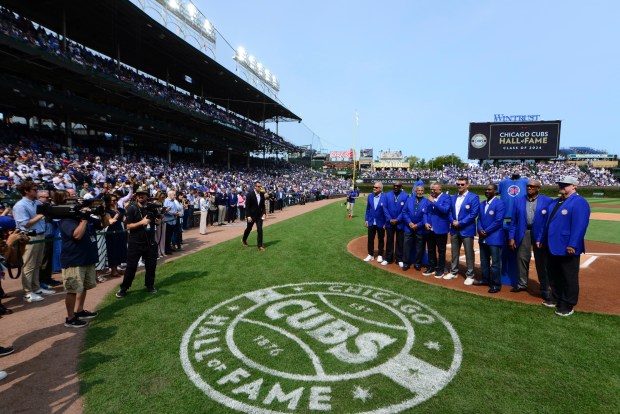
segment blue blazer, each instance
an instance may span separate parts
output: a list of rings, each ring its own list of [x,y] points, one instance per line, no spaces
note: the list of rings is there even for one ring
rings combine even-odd
[[[480,204],[479,196],[471,192],[468,192],[464,199],[457,218],[456,211],[456,202],[458,197],[458,193],[451,197],[451,221],[458,220],[459,224],[458,228],[462,237],[474,237],[476,234],[476,219],[478,215]],[[450,231],[451,235],[455,235],[457,229],[452,226]]]
[[[483,238],[479,238],[479,244],[485,244],[493,246],[503,246],[505,243],[505,233],[503,229],[503,224],[506,208],[504,202],[497,197],[492,200],[486,213],[485,214],[485,209],[488,202],[486,199],[480,206],[478,220],[478,231],[483,230],[487,233],[487,237]]]
[[[374,194],[371,193],[368,197],[367,205],[366,210],[365,221],[368,222],[368,226],[372,226],[375,220],[377,227],[383,228],[386,223],[386,218],[384,212],[383,207],[385,203],[385,194],[381,193],[380,195],[379,202],[375,210],[374,203]]]
[[[427,222],[432,226],[432,231],[436,234],[446,234],[449,232],[451,223],[450,217],[451,209],[451,197],[443,192],[436,201],[431,203],[427,217]]]
[[[410,233],[414,231],[409,227],[409,223],[415,223],[418,227],[417,233],[424,234],[429,233],[425,226],[427,219],[427,214],[431,204],[429,200],[425,197],[422,197],[418,204],[418,207],[416,211],[416,196],[414,195],[408,198],[403,211],[403,222],[405,233]]]
[[[575,255],[579,255],[585,252],[584,238],[589,223],[590,211],[590,207],[588,203],[584,198],[577,194],[573,194],[564,201],[559,208],[553,218],[549,218],[560,198],[554,200],[549,204],[543,239],[553,255],[560,256],[567,256],[566,247],[570,246],[575,249]]]
[[[403,227],[402,216],[402,211],[405,205],[408,198],[408,194],[401,190],[401,191],[396,199],[393,190],[385,194],[384,212],[386,219],[386,228],[396,228],[402,231]],[[399,220],[396,226],[391,225],[388,221],[394,219]]]
[[[513,204],[512,220],[509,227],[509,240],[514,239],[518,247],[521,243],[527,228],[527,196],[525,197],[519,197],[514,199]],[[548,207],[552,199],[546,195],[539,194],[536,209],[534,213],[534,219],[531,230],[534,236],[534,240],[540,242],[544,228],[545,219],[550,212]]]

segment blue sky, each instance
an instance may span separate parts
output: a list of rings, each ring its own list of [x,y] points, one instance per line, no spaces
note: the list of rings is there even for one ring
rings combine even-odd
[[[354,112],[358,111],[357,148],[374,148],[375,152],[390,149],[427,159],[453,153],[466,160],[469,122],[492,122],[494,114],[539,114],[543,120],[562,120],[561,146],[589,146],[618,154],[620,150],[616,122],[620,114],[620,56],[618,44],[620,37],[620,2],[609,0],[576,1],[572,0],[470,1],[320,1],[316,2],[239,0],[234,2],[195,0],[195,4],[233,47],[243,46],[279,78],[281,91],[277,96],[288,108],[303,118],[303,124],[280,123],[279,133],[292,143],[330,150],[342,150],[354,146]],[[234,71],[233,52],[222,38],[217,39],[217,61]]]

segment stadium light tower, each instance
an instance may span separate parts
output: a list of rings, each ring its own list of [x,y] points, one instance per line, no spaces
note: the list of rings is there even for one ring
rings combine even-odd
[[[265,68],[262,63],[258,62],[253,55],[249,55],[244,48],[240,46],[237,49],[233,58],[243,70],[246,75],[246,79],[256,86],[260,86],[271,91],[276,95],[280,88],[279,81],[275,75],[270,70]]]
[[[159,16],[162,24],[171,30],[170,24],[176,27],[176,33],[186,41],[191,44],[197,45],[200,50],[211,52],[215,59],[216,37],[216,32],[214,27],[211,23],[190,0],[133,0],[133,2],[138,4],[145,13],[148,11],[155,11]]]

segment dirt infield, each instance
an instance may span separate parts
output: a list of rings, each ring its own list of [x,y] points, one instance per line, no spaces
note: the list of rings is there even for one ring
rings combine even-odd
[[[586,241],[586,249],[588,253],[581,256],[581,266],[579,275],[580,283],[580,295],[576,311],[588,311],[620,315],[620,283],[618,283],[618,272],[611,269],[620,269],[620,245],[598,242]],[[422,276],[422,272],[411,269],[404,271],[395,264],[381,266],[375,261],[370,262],[371,265],[423,282],[480,295],[539,305],[541,302],[539,284],[533,260],[530,267],[528,292],[511,293],[506,286],[498,294],[488,294],[488,287],[480,286],[467,286],[463,285],[464,277],[464,257],[461,257],[460,263],[461,267],[458,278],[450,280],[438,279]],[[366,246],[368,237],[364,236],[353,240],[347,245],[350,253],[359,258],[363,258],[367,255]],[[480,273],[478,250],[476,250],[476,273],[478,278]],[[451,256],[450,243],[448,241],[447,252],[447,261]]]
[[[615,221],[620,221],[620,214],[614,213],[613,213],[592,212],[589,219],[594,220]]]
[[[3,288],[12,297],[2,300],[3,304],[15,312],[0,319],[0,346],[13,346],[16,350],[14,354],[0,358],[0,369],[8,372],[8,377],[0,382],[0,407],[3,413],[51,413],[78,414],[83,412],[83,401],[80,394],[79,379],[77,372],[79,354],[87,329],[73,329],[64,327],[63,323],[66,313],[62,288],[56,288],[57,294],[48,297],[42,302],[26,304],[21,300],[21,279],[13,280],[8,278],[3,281]],[[159,260],[158,265],[231,239],[240,238],[245,228],[243,222],[219,227],[208,227],[208,235],[200,235],[197,228],[183,232],[185,250]],[[289,207],[268,217],[264,227],[341,200],[335,199]],[[121,278],[106,281],[88,292],[85,309],[93,310],[107,294],[118,289]],[[141,289],[141,275],[137,275],[133,289]],[[58,280],[61,275],[54,275]],[[265,237],[269,237],[266,230]]]

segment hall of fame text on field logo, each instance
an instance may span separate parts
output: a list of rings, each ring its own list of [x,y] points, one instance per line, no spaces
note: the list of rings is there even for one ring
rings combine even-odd
[[[210,398],[229,408],[248,413],[332,412],[337,413],[396,413],[416,405],[432,397],[447,385],[457,373],[462,360],[462,346],[456,331],[439,313],[414,299],[377,287],[343,283],[303,283],[270,287],[238,295],[207,310],[190,327],[183,336],[180,351],[181,362],[190,380]]]

